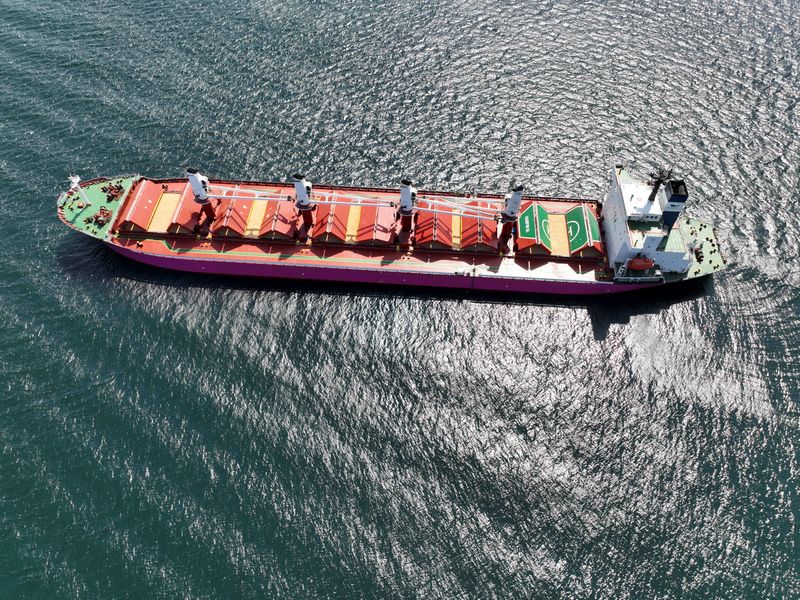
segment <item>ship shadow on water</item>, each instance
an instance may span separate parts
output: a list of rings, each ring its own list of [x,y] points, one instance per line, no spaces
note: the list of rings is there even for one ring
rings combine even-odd
[[[624,325],[629,323],[632,317],[648,314],[652,315],[668,309],[675,305],[694,301],[713,293],[713,282],[711,277],[705,277],[656,288],[652,288],[639,291],[589,299],[585,304],[592,325],[594,340],[599,341],[605,340],[612,325]]]
[[[587,310],[596,342],[605,340],[612,325],[628,324],[633,316],[655,314],[674,305],[699,299],[713,292],[713,278],[707,277],[666,286],[606,296],[569,296],[491,292],[455,289],[274,279],[244,278],[166,270],[142,264],[117,254],[96,241],[79,236],[70,236],[56,249],[56,256],[64,272],[88,281],[122,279],[173,288],[234,289],[288,293],[305,293],[382,298],[388,295],[415,299],[457,301],[524,306],[550,306]]]

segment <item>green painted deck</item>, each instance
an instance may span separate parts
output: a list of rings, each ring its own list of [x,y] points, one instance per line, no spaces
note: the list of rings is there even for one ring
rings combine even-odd
[[[66,221],[77,229],[90,236],[106,240],[109,236],[110,230],[119,209],[123,203],[130,189],[137,177],[120,177],[112,179],[104,179],[92,182],[82,189],[90,204],[82,207],[83,199],[76,193],[64,195],[58,199],[58,207]],[[102,206],[111,211],[112,217],[105,225],[99,226],[91,220]],[[123,185],[123,192],[114,200],[109,201],[105,192],[100,189],[110,184]]]
[[[725,268],[726,262],[721,253],[720,246],[715,229],[710,225],[697,219],[681,217],[672,231],[676,236],[676,240],[670,241],[673,237],[672,233],[668,238],[667,248],[670,248],[670,243],[683,242],[677,236],[682,236],[689,244],[693,241],[699,244],[699,248],[703,255],[703,262],[699,262],[695,258],[687,273],[675,279],[690,279],[709,275]]]

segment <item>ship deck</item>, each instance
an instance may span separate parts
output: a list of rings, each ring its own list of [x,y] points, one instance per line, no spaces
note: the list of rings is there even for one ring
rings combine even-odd
[[[217,217],[202,236],[194,235],[201,214],[186,180],[139,180],[132,184],[128,197],[116,216],[114,244],[130,250],[177,258],[256,263],[273,263],[332,268],[392,270],[412,274],[482,275],[518,279],[542,279],[592,282],[603,269],[597,203],[587,199],[525,198],[520,215],[520,225],[513,254],[505,257],[498,252],[497,223],[492,219],[463,216],[449,208],[434,204],[436,212],[421,212],[415,222],[411,246],[401,243],[402,235],[395,208],[359,205],[371,202],[396,202],[397,191],[373,188],[326,186],[315,186],[315,196],[343,204],[318,204],[312,229],[305,230],[293,202],[294,186],[267,182],[211,182],[212,188],[222,191],[223,197],[216,208]],[[499,212],[503,201],[502,195],[478,195],[464,198],[452,193],[420,191],[419,197],[435,200],[457,200],[461,206]],[[274,199],[247,199],[257,193]]]
[[[398,190],[342,186],[315,186],[313,202],[317,203],[312,226],[306,227],[293,199],[294,187],[282,182],[210,181],[216,215],[212,222],[203,217],[186,179],[151,179],[138,176],[126,176],[113,179],[101,178],[86,182],[58,197],[58,217],[72,228],[105,242],[114,250],[137,261],[164,268],[213,274],[449,287],[485,290],[577,294],[593,294],[625,291],[704,276],[724,267],[714,229],[702,222],[682,217],[673,232],[697,248],[688,272],[646,277],[614,278],[606,259],[601,234],[601,204],[590,199],[524,197],[508,253],[499,251],[497,215],[503,207],[504,196],[495,194],[463,195],[448,192],[420,191],[412,234],[403,233],[396,207]]]
[[[131,251],[167,259],[191,260],[290,266],[301,268],[319,268],[393,271],[407,275],[409,279],[401,279],[397,283],[413,283],[413,275],[436,274],[494,277],[504,279],[524,279],[581,282],[588,283],[595,282],[602,265],[595,261],[560,261],[539,257],[512,257],[440,252],[413,252],[376,248],[350,248],[318,244],[275,242],[271,243],[216,240],[166,239],[119,237],[112,240],[112,245]]]
[[[128,177],[111,180],[102,179],[82,184],[83,194],[92,203],[88,207],[74,191],[59,201],[59,216],[69,225],[103,241],[122,254],[153,265],[182,270],[225,274],[363,281],[493,289],[516,289],[515,282],[564,283],[564,293],[581,293],[581,287],[610,287],[611,275],[604,260],[598,220],[600,208],[596,201],[577,198],[525,197],[510,253],[504,254],[498,251],[497,224],[492,218],[475,218],[438,205],[435,212],[419,213],[411,240],[403,240],[395,208],[357,205],[364,202],[393,202],[398,199],[396,190],[357,187],[315,186],[315,197],[333,199],[342,204],[317,206],[313,227],[305,230],[293,201],[293,186],[268,182],[212,181],[211,185],[223,190],[214,221],[200,228],[201,212],[185,179],[155,179]],[[457,201],[461,204],[499,213],[504,196],[487,194],[464,197],[452,193],[419,191],[422,198]],[[91,220],[100,205],[114,213],[112,221],[99,225]],[[122,192],[113,199],[104,190],[111,183],[120,185]],[[267,195],[270,200],[247,198],[255,193]]]

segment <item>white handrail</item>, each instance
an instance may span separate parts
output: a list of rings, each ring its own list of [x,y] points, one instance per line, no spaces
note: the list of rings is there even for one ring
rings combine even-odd
[[[469,218],[495,220],[498,213],[488,208],[480,206],[471,206],[459,201],[465,200],[492,203],[501,203],[501,201],[463,197],[453,197],[434,195],[418,195],[416,210],[420,212],[439,214],[447,214]],[[339,190],[328,191],[316,190],[312,202],[316,204],[385,208],[396,208],[396,203],[357,194],[343,193]],[[250,190],[214,184],[209,186],[209,190],[221,190],[223,194],[208,194],[210,199],[220,199],[252,201],[285,201],[290,200],[291,196],[268,191]],[[225,192],[231,191],[250,195],[229,195]],[[444,207],[452,210],[436,210],[432,207]],[[342,200],[325,200],[320,197],[338,198]],[[353,198],[358,202],[342,201],[347,198]]]
[[[455,197],[432,194],[417,194],[417,204],[425,204],[429,206],[439,206],[451,208],[458,210],[467,210],[488,218],[494,218],[497,212],[490,208],[480,206],[465,206],[465,202],[481,202],[493,204],[503,204],[503,201],[494,199],[462,196]],[[341,199],[350,198],[360,201],[357,203],[339,202],[335,204],[345,204],[361,206],[396,207],[396,203],[356,193],[348,192],[341,190],[315,190],[311,201],[320,204],[330,204],[334,202],[321,200],[320,197],[337,197]],[[217,184],[209,185],[209,190],[219,190],[224,192],[233,191],[246,194],[253,194],[250,196],[210,195],[211,198],[224,198],[240,200],[284,200],[288,195],[267,191],[241,189]]]
[[[375,203],[353,202],[347,202],[327,200],[321,200],[312,198],[312,204],[332,205],[355,206],[369,207],[384,208],[394,208],[395,205],[391,203],[380,203],[382,204]]]
[[[375,207],[379,208],[384,207],[393,209],[395,205],[391,203],[375,203],[353,202],[321,200],[312,197],[311,204],[333,205],[354,206]],[[225,195],[217,195],[209,194],[208,199],[219,199],[253,201],[269,201],[273,200],[281,202],[287,201],[287,197],[282,195],[269,197],[263,196],[257,197]]]
[[[417,211],[426,213],[439,214],[444,214],[453,216],[457,216],[470,218],[474,218],[478,220],[490,220],[494,221],[495,219],[494,215],[489,216],[481,214],[477,214],[465,212],[461,212],[438,210],[430,208],[419,208],[418,206]]]
[[[504,200],[474,196],[469,196],[465,197],[459,196],[455,197],[451,196],[446,196],[435,194],[417,194],[417,200],[429,198],[439,200],[464,201],[471,202],[483,202],[495,204],[504,204]]]
[[[337,196],[341,198],[352,198],[367,202],[372,202],[385,203],[386,201],[363,195],[351,193],[344,193],[340,190],[327,191],[325,190],[314,190],[313,197],[328,197]],[[246,193],[252,193],[254,198],[269,198],[284,197],[284,194],[276,194],[275,192],[256,190],[240,189],[235,191]],[[209,186],[209,190],[233,191],[236,188],[215,184]]]
[[[322,190],[316,190],[314,193],[315,196],[337,196],[341,198],[352,198],[357,199],[362,201],[377,202],[387,202],[387,201],[378,199],[373,197],[365,196],[357,194],[347,193],[342,193],[336,190],[331,192],[329,192]]]
[[[418,199],[418,203],[424,203],[433,206],[443,206],[458,210],[467,210],[482,215],[487,218],[493,218],[496,216],[497,212],[491,210],[459,203],[451,203],[425,199],[421,200]]]

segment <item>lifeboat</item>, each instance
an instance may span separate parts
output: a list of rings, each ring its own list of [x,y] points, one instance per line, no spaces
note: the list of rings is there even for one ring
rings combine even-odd
[[[638,257],[629,260],[627,264],[627,268],[631,270],[644,271],[651,269],[655,264],[653,260],[649,258]]]

